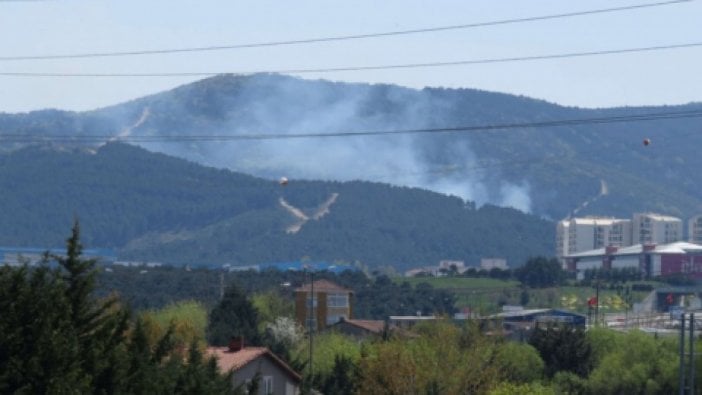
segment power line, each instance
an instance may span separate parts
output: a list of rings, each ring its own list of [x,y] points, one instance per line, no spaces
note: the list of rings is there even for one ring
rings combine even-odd
[[[393,130],[348,131],[324,133],[293,133],[259,134],[211,135],[159,135],[155,136],[135,135],[120,137],[105,135],[40,135],[0,134],[0,141],[7,142],[52,142],[56,141],[79,142],[103,142],[107,140],[115,141],[141,143],[156,142],[213,142],[247,140],[274,140],[320,138],[334,138],[372,136],[382,136],[420,134],[462,133],[495,131],[522,128],[536,129],[563,126],[621,123],[690,118],[702,118],[702,110],[662,112],[620,116],[599,117],[516,123],[495,124],[438,128],[432,128]]]
[[[445,31],[466,29],[529,22],[557,19],[598,14],[627,11],[690,2],[694,0],[672,0],[660,2],[626,6],[565,13],[519,18],[508,19],[476,23],[433,27],[363,34],[280,41],[196,47],[163,49],[101,52],[45,55],[7,56],[0,57],[0,61],[39,60],[74,59],[81,58],[112,57],[201,52],[280,46],[295,45],[341,41],[429,33]]]
[[[95,78],[110,77],[204,77],[227,74],[238,75],[248,75],[262,73],[295,74],[322,73],[378,70],[424,68],[485,64],[558,59],[631,53],[651,52],[656,51],[692,48],[702,46],[702,41],[689,43],[619,49],[555,54],[500,58],[467,60],[440,62],[415,63],[388,65],[354,66],[328,68],[291,69],[221,72],[168,72],[146,73],[75,73],[53,72],[0,72],[0,76],[13,77],[91,77]]]

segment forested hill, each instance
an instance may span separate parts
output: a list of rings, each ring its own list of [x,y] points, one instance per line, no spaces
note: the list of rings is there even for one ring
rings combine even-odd
[[[390,85],[351,84],[267,74],[244,76],[222,75],[107,108],[78,113],[48,110],[22,114],[0,114],[1,150],[16,149],[31,139],[48,140],[60,145],[90,136],[90,143],[97,144],[118,137],[152,150],[210,165],[268,178],[279,178],[282,174],[294,179],[366,180],[413,186],[455,194],[476,202],[516,207],[551,219],[561,219],[572,213],[630,217],[633,212],[652,211],[685,217],[701,212],[702,156],[697,152],[702,143],[700,116],[619,122],[563,123],[555,126],[515,127],[486,131],[324,138],[211,141],[217,136],[307,133],[312,134],[357,131],[386,131],[429,128],[540,123],[564,120],[623,118],[644,114],[692,112],[702,113],[702,102],[677,106],[589,109],[566,107],[531,98],[467,89],[428,88],[419,90]],[[645,147],[641,142],[650,138],[651,144]]]
[[[0,246],[61,247],[74,216],[80,220],[84,244],[88,247],[109,247],[117,249],[120,258],[182,264],[252,264],[300,259],[358,261],[370,266],[391,265],[400,268],[422,264],[435,264],[442,259],[460,259],[472,264],[482,257],[506,257],[512,265],[520,265],[530,256],[552,254],[554,231],[552,223],[516,210],[488,205],[477,208],[473,203],[424,190],[366,182],[329,182],[292,180],[287,186],[226,170],[205,167],[191,162],[119,143],[111,143],[94,150],[30,146],[0,155]]]

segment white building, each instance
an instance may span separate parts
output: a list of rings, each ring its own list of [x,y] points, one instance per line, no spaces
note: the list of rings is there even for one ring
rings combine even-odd
[[[633,241],[642,244],[666,244],[683,240],[683,229],[682,220],[676,217],[662,215],[651,213],[638,213],[633,215]]]
[[[697,279],[702,278],[702,245],[683,242],[676,242],[667,244],[638,244],[626,247],[607,247],[570,255],[566,257],[566,269],[577,274],[576,278],[583,279],[585,270],[592,269],[613,269],[636,268],[648,277],[664,276],[678,274],[684,274]]]
[[[688,241],[691,243],[702,244],[702,215],[696,215],[688,220]]]
[[[556,256],[560,259],[568,254],[569,234],[569,230],[570,220],[562,220],[557,222],[556,229]]]
[[[568,233],[567,239],[567,243],[563,242],[563,247],[559,246],[557,239],[558,252],[560,256],[569,255],[579,252],[602,248],[608,246],[624,246],[631,245],[632,240],[631,235],[631,221],[626,219],[594,217],[587,217],[583,218],[571,218],[567,226],[557,226],[557,232],[561,229],[567,229]],[[567,249],[566,253],[562,253],[560,248]]]
[[[502,270],[506,270],[510,267],[508,267],[506,259],[500,258],[482,258],[480,262],[480,266],[482,270],[488,271],[494,268],[497,268]]]

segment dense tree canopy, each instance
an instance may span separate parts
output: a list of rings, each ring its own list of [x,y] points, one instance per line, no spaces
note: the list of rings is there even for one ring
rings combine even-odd
[[[487,205],[482,207],[458,198],[419,189],[366,182],[345,182],[298,181],[282,189],[277,183],[237,173],[200,166],[193,163],[122,144],[107,144],[95,152],[32,147],[0,155],[0,182],[4,192],[0,196],[0,225],[0,245],[50,248],[61,244],[62,230],[70,225],[73,215],[81,217],[86,245],[114,249],[121,260],[160,262],[195,266],[228,264],[241,265],[296,261],[306,256],[319,261],[361,262],[371,267],[392,266],[402,269],[436,263],[444,258],[476,262],[484,256],[504,257],[514,266],[524,262],[528,256],[549,253],[553,250],[554,228],[552,222],[512,209]],[[279,203],[282,198],[309,215],[334,192],[339,194],[327,216],[306,222],[297,233],[286,233],[286,228],[297,220]]]
[[[66,256],[47,256],[47,262],[37,267],[22,266],[18,267],[0,266],[0,393],[93,393],[98,394],[131,393],[172,394],[181,393],[228,393],[229,382],[220,375],[212,361],[204,358],[196,343],[190,344],[188,355],[182,355],[172,345],[173,328],[150,342],[143,320],[133,320],[116,298],[97,300],[92,295],[95,275],[94,262],[82,259],[78,225],[76,224],[67,243]],[[59,264],[53,268],[48,265],[51,258]]]
[[[258,345],[261,341],[259,334],[258,319],[258,313],[252,303],[240,289],[233,284],[225,292],[221,301],[214,307],[210,313],[207,334],[209,344],[216,346],[226,346],[233,337],[244,337],[246,344]]]
[[[559,285],[565,278],[565,273],[562,268],[560,263],[554,258],[550,259],[544,257],[530,258],[525,265],[515,270],[515,275],[518,280],[528,287],[539,288],[549,287]]]

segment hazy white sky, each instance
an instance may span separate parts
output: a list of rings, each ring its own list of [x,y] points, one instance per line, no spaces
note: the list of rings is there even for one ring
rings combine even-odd
[[[22,1],[0,0],[0,56],[14,56],[155,49],[237,44],[359,34],[481,22],[656,2],[612,0],[565,1],[561,0],[433,0],[278,1],[266,0],[217,1],[206,0]],[[0,72],[101,73],[236,72],[433,62],[542,55],[702,42],[702,0],[678,4],[607,14],[403,36],[298,45],[193,53],[64,60],[0,61]],[[304,78],[321,78],[344,81],[397,84],[417,88],[431,86],[475,88],[524,95],[567,105],[589,107],[676,104],[702,100],[702,47],[664,51],[567,59],[426,68],[305,74]],[[86,110],[113,104],[171,88],[201,78],[165,77],[113,78],[0,77],[0,112],[16,112],[47,108]]]

